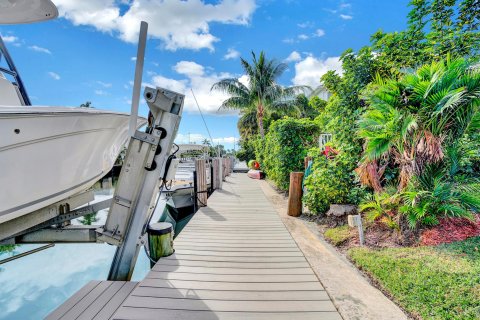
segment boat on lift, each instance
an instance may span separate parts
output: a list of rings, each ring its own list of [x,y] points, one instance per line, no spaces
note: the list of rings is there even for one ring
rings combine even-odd
[[[176,171],[174,180],[173,180],[161,189],[160,199],[165,205],[157,208],[154,214],[154,221],[167,222],[172,223],[177,236],[194,215],[197,208],[195,208],[194,174],[195,168],[195,159],[204,159],[208,160],[209,156],[208,152],[210,147],[206,145],[196,144],[179,144],[174,152],[179,162]],[[206,165],[206,172],[207,188],[211,187],[211,170],[210,165]]]
[[[72,107],[32,106],[25,87],[4,43],[0,37],[0,216],[0,224],[33,212],[86,190],[110,171],[118,155],[127,141],[129,130],[129,114],[92,108]],[[9,0],[0,2],[0,24],[12,24],[36,22],[52,19],[58,17],[58,10],[50,0]],[[137,122],[137,127],[144,125],[147,121],[140,117]]]

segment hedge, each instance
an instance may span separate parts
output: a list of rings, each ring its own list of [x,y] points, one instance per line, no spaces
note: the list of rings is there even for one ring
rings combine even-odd
[[[310,148],[316,145],[319,133],[319,128],[312,120],[306,119],[297,119],[287,117],[274,121],[270,126],[268,132],[263,141],[260,137],[255,144],[255,153],[258,161],[260,162],[262,170],[266,173],[267,177],[274,182],[279,189],[288,190],[290,172],[297,171],[304,171],[304,158]]]

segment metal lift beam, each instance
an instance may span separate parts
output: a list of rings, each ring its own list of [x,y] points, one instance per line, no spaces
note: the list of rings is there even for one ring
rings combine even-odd
[[[146,226],[155,208],[163,175],[168,168],[165,168],[180,121],[184,100],[184,95],[160,88],[155,89],[146,87],[144,95],[150,110],[149,125],[146,133],[138,131],[130,139],[129,145],[124,163],[115,192],[110,210],[105,226],[98,229],[98,240],[113,244],[118,246],[108,277],[109,280],[130,280],[135,265],[139,250],[143,243],[142,238],[146,230]]]

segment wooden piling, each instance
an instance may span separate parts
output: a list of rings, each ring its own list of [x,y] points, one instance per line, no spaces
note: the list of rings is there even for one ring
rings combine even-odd
[[[225,181],[226,177],[227,170],[226,169],[226,163],[227,159],[225,158],[220,158],[222,165],[222,181]]]
[[[218,160],[219,159],[215,158],[212,160],[213,166],[213,186],[214,190],[218,189],[218,171],[219,173],[218,164]]]
[[[218,171],[217,172],[217,189],[222,189],[223,177],[223,163],[222,158],[218,157],[220,158],[216,158]]]
[[[302,183],[304,172],[291,172],[290,175],[289,200],[288,198],[288,215],[296,217],[300,216],[302,212]]]
[[[195,170],[197,174],[196,173],[197,198],[196,196],[197,202],[197,208],[207,206],[207,201],[208,197],[207,192],[207,183],[206,160],[202,159],[195,159]]]

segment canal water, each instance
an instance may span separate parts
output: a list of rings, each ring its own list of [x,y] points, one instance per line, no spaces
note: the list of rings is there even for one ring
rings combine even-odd
[[[0,265],[0,319],[42,319],[53,310],[91,280],[106,280],[116,247],[106,244],[93,244],[57,244],[53,247],[13,261]],[[95,185],[95,201],[100,201],[112,196],[114,191],[110,177]],[[132,280],[142,280],[150,268],[149,259],[141,249]],[[72,221],[72,224],[95,224],[100,225],[104,223],[108,212],[107,208],[92,215]],[[3,247],[0,253],[0,259],[33,249],[42,245],[20,245],[13,247]]]

